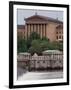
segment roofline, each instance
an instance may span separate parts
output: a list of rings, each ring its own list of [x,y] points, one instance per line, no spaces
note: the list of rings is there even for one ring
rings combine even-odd
[[[44,21],[49,21],[57,23],[57,22],[62,23],[64,22],[57,19],[50,17],[42,16],[38,15],[34,15],[32,16],[31,16],[27,18],[23,19],[26,21],[31,18],[35,16],[39,16],[39,17],[44,19],[46,20]],[[47,19],[45,19],[45,18],[46,18]]]

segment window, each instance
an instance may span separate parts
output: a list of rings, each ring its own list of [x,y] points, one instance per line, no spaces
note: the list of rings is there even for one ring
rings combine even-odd
[[[63,35],[62,38],[63,40]]]
[[[61,31],[58,32],[61,34]]]
[[[45,63],[45,61],[42,62]]]
[[[54,63],[56,63],[55,59],[53,62]]]
[[[60,60],[59,63],[62,63]]]
[[[63,30],[62,33],[63,35]]]
[[[58,31],[55,33],[58,34]]]
[[[40,63],[38,60],[37,63]]]
[[[58,36],[55,37],[58,39]]]
[[[59,39],[61,39],[61,36],[59,36]]]

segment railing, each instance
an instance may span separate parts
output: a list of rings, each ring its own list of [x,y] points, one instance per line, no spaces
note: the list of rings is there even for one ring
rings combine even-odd
[[[22,60],[20,61],[29,60],[63,60],[63,54],[50,54],[46,56],[23,56],[21,55],[20,57],[20,55],[17,57],[18,61]]]
[[[26,68],[27,66],[29,71],[34,70],[63,70],[63,54],[50,54],[46,56],[20,56],[19,54],[18,59],[18,66],[21,67]],[[39,60],[39,64],[38,62]],[[46,62],[43,62],[44,61]],[[43,66],[43,67],[42,68],[42,66]]]

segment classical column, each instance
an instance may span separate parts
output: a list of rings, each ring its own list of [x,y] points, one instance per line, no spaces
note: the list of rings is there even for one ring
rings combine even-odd
[[[27,35],[28,27],[27,29],[28,25],[26,23],[25,28],[25,39],[27,39]]]
[[[37,26],[37,31],[39,35],[39,23]]]
[[[33,25],[33,33],[34,31],[34,23]]]
[[[31,31],[31,24],[29,24],[29,30],[28,34],[29,32],[28,36],[29,38]]]
[[[46,37],[46,24],[44,24],[44,37]]]
[[[28,35],[29,25],[27,23],[27,38],[28,40]]]
[[[35,33],[36,31],[36,23],[35,25]]]
[[[32,24],[32,32],[34,32],[34,24]]]
[[[45,37],[45,27],[43,23],[43,37]]]
[[[45,38],[46,36],[46,23],[45,25]]]
[[[32,32],[32,24],[30,24],[30,35]]]
[[[41,38],[41,25],[39,23],[39,34]]]
[[[42,39],[43,37],[43,23],[42,25]]]
[[[36,33],[38,33],[38,27],[36,23]]]
[[[28,35],[29,27],[29,23],[27,26],[27,38],[28,40]]]
[[[44,32],[43,33],[44,35],[45,38],[45,23],[43,26],[44,30],[43,28]]]
[[[23,33],[23,37],[25,40],[25,29]]]
[[[35,32],[35,24],[33,24],[33,32]]]
[[[31,31],[30,33],[34,32],[33,31],[33,24],[31,24],[31,29],[30,27]]]
[[[42,23],[41,26],[41,30],[40,28],[41,32],[41,39],[42,37]]]
[[[42,26],[42,39],[44,36],[44,32],[43,23]]]

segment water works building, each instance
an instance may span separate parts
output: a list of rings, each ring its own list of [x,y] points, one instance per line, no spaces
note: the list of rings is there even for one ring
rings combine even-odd
[[[19,25],[17,26],[18,32],[18,34],[23,36],[24,39],[27,39],[30,35],[32,32],[37,32],[40,36],[41,38],[44,37],[48,38],[51,42],[54,41],[63,41],[63,22],[58,20],[59,19],[54,19],[52,18],[39,15],[36,14],[27,18],[25,18],[25,25]]]
[[[33,56],[30,55],[32,54],[25,52],[27,53],[19,53],[17,59],[17,66],[20,67],[27,69],[28,71],[35,70],[63,70],[63,53],[61,51],[55,50],[49,50],[42,52],[44,54],[42,56],[38,56],[35,52]]]

